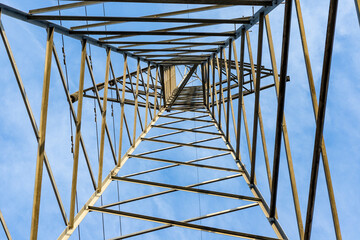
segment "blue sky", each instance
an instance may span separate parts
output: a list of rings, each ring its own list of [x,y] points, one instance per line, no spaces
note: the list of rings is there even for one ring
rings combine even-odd
[[[354,239],[359,235],[360,211],[357,207],[357,202],[360,197],[359,182],[360,159],[359,155],[360,89],[359,77],[360,73],[360,31],[353,0],[340,0],[339,5],[324,133],[343,238]],[[0,171],[1,190],[0,207],[14,239],[25,239],[29,236],[37,144],[2,42],[0,48],[0,57],[2,92],[0,99],[2,106],[0,117]],[[315,128],[315,124],[295,11],[295,6],[293,12],[288,74],[292,80],[287,84],[285,111],[303,219],[305,221]],[[57,69],[53,60],[51,80],[46,149],[65,208],[69,212],[72,161],[70,150],[70,135],[69,112]],[[2,15],[2,20],[31,104],[37,122],[39,122],[46,36],[45,30]],[[213,197],[178,193],[146,202],[124,205],[123,211],[138,211],[144,214],[163,216],[167,213],[174,219],[181,220],[238,206],[238,202],[229,199],[222,202]],[[328,11],[328,1],[317,2],[305,0],[301,3],[317,95],[319,91]],[[44,171],[40,218],[39,239],[54,239],[60,234],[64,227],[46,172]],[[290,239],[298,239],[285,154],[282,148],[278,200],[279,221]],[[248,232],[269,233],[271,228],[257,207],[240,213],[222,217],[216,222],[204,220],[202,224]],[[320,166],[318,187],[313,226],[313,239],[335,239],[322,164]],[[140,179],[157,180],[172,184],[185,185],[225,176],[215,171],[182,167],[163,174],[150,175]],[[270,161],[272,165],[276,114],[276,100],[274,88],[261,91],[260,99]],[[84,102],[82,133],[95,176],[97,172],[96,137],[94,118],[94,101],[87,98]],[[77,91],[80,61],[80,42],[65,37],[66,55],[69,77],[70,93]],[[228,239],[222,236],[190,230],[181,231],[178,227],[159,232],[158,238],[149,234],[136,239],[166,239],[174,236],[178,239]],[[269,15],[271,24],[278,68],[280,67],[283,8],[282,4]],[[111,7],[117,5],[107,4],[105,8],[107,15],[141,16],[155,12],[148,5],[128,4],[120,8]],[[79,207],[83,205],[93,191],[82,153],[79,168]],[[99,227],[100,214],[90,213],[81,227],[82,239],[102,238],[102,231]],[[189,160],[213,154],[208,151],[183,148],[155,155],[174,160]],[[96,83],[104,82],[105,73],[105,50],[95,47],[91,47]],[[265,168],[260,137],[258,141],[257,175],[259,188],[269,202],[269,193],[265,175]],[[239,194],[246,193],[246,186],[243,180],[234,179],[227,182],[210,185],[205,189],[222,190]],[[42,1],[2,0],[3,3],[25,11],[35,8],[56,5],[56,1]],[[212,14],[230,18],[251,13],[251,7],[230,9],[225,8],[205,14],[190,14],[189,17],[208,17]],[[132,159],[128,161],[121,171],[122,175],[165,164]],[[120,183],[120,198],[125,199],[160,190],[152,187],[141,187],[135,192],[131,184]],[[123,234],[159,225],[143,221],[122,218]],[[105,216],[107,238],[119,235],[118,217]],[[115,126],[112,125],[110,102],[108,105],[108,123],[111,133],[114,128],[118,140],[120,106],[114,103]],[[104,204],[116,201],[118,195],[115,181],[104,194]],[[252,130],[253,95],[245,97],[246,108],[250,134]],[[123,70],[122,55],[111,53],[116,76],[121,76]],[[113,162],[107,141],[105,141],[105,162],[104,177],[113,167]],[[242,160],[249,168],[249,159],[243,127],[241,145]],[[185,142],[199,140],[205,136],[182,134],[170,140]],[[235,167],[230,156],[205,162],[230,167]],[[254,59],[256,56],[258,26],[254,26],[250,35]],[[271,67],[266,38],[264,38],[263,66]],[[163,145],[145,142],[135,151],[140,153]],[[179,6],[156,4],[157,12],[178,10]],[[61,58],[61,36],[56,34],[54,40],[58,53]],[[88,7],[89,14],[102,14],[100,5]],[[244,219],[254,219],[258,226],[241,224]],[[132,123],[133,109],[126,108],[127,120]],[[136,60],[130,59],[129,63],[130,71],[136,71]],[[210,29],[222,31],[234,28],[219,25]],[[168,202],[182,203],[180,209],[172,209]],[[85,87],[91,86],[90,75],[85,73]],[[148,136],[154,136],[164,132],[154,128]],[[66,13],[83,13],[84,9],[80,8]],[[133,25],[125,24],[124,29],[133,29]],[[144,29],[151,29],[151,24],[143,24]],[[123,152],[130,146],[126,140]],[[0,240],[5,237],[0,229]],[[173,125],[177,127],[196,127],[181,125]],[[221,146],[221,140],[212,144]],[[97,107],[97,117],[100,124],[99,111]],[[240,40],[236,40],[238,52]],[[249,61],[246,50],[245,61]],[[77,233],[71,239],[78,239]],[[189,7],[183,4],[182,9]],[[272,77],[265,80],[271,82]]]

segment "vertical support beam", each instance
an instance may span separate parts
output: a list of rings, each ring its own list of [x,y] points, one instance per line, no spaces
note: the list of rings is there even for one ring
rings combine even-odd
[[[117,167],[120,167],[121,165],[122,148],[123,134],[124,115],[125,102],[124,104],[125,96],[126,77],[127,61],[127,56],[128,55],[124,54],[124,63],[122,89],[122,96],[120,100],[121,107],[120,124],[119,143],[118,158]]]
[[[214,120],[215,118],[215,111],[214,98],[216,93],[215,78],[215,59],[214,57],[212,58],[210,64],[211,62],[212,76],[213,79],[212,84],[212,105],[211,103],[212,109],[212,113]]]
[[[226,127],[226,139],[229,143],[230,141],[229,131],[230,111],[230,105],[231,87],[231,49],[232,43],[231,45],[232,40],[231,39],[228,48],[229,48],[228,63],[227,80],[227,110]],[[225,55],[224,53],[224,62],[226,65]]]
[[[254,184],[255,174],[256,151],[257,135],[258,121],[259,115],[258,117],[259,109],[260,89],[261,67],[262,50],[263,36],[264,15],[265,14],[261,13],[259,19],[259,30],[258,39],[257,60],[257,65],[256,80],[255,91],[255,97],[254,114],[253,129],[252,150],[251,172],[250,181],[251,184]]]
[[[136,134],[136,128],[138,105],[138,89],[139,81],[140,63],[140,59],[138,59],[137,68],[137,74],[136,83],[135,96],[134,102],[135,100],[134,113],[134,119],[133,136],[133,147],[135,146]],[[140,119],[140,116],[139,117]]]
[[[275,91],[277,99],[278,101],[279,91],[279,82],[278,71],[276,61],[275,54],[272,37],[271,30],[270,26],[269,15],[265,15],[265,26],[267,35],[269,51],[272,68],[275,87]],[[286,124],[285,120],[285,116],[284,115],[283,124],[283,130],[285,146],[288,163],[288,167],[289,171],[293,197],[294,197],[294,188],[293,181],[296,178],[292,179],[293,173],[293,167],[292,160],[288,138]],[[270,192],[272,191],[272,184],[271,169],[269,161],[265,161],[267,175]],[[297,197],[296,182],[295,184],[296,195]],[[294,199],[295,208],[296,208],[295,197]],[[297,216],[297,220],[299,220],[298,215]],[[299,223],[298,221],[298,225],[299,227]],[[301,233],[300,236],[302,235]]]
[[[145,116],[145,130],[147,127],[148,111],[149,99],[149,87],[150,73],[151,69],[150,68],[150,62],[148,65],[147,76],[147,80],[146,95],[146,101]]]
[[[210,85],[210,61],[209,59],[206,63],[206,77],[207,89],[206,94],[207,106],[208,110],[210,107],[210,90],[211,92]]]
[[[214,75],[213,78],[213,90],[214,88],[213,92],[215,99],[216,103],[216,107],[218,115],[220,114],[219,103],[217,95],[216,83],[215,78],[215,60],[217,64],[218,67],[218,60],[217,55],[214,55],[213,59],[213,63],[212,66],[213,70],[212,70]],[[215,116],[215,111],[214,114],[214,119],[216,115]],[[216,61],[215,59],[216,57]]]
[[[239,70],[237,55],[235,43],[235,40],[233,43],[234,61],[235,61],[238,79],[238,91],[239,95],[238,102],[238,109],[237,128],[237,134],[235,155],[237,160],[241,160],[240,157],[240,140],[241,120],[241,110],[243,102],[243,95],[244,69],[244,63],[245,33],[245,29],[242,29],[241,34],[240,56],[240,68]]]
[[[54,57],[58,70],[62,84],[66,97],[69,106],[70,112],[74,122],[76,122],[76,114],[72,103],[70,94],[67,85],[66,81],[65,76],[61,67],[61,63],[58,56],[56,49],[54,44],[53,49],[53,53]],[[96,190],[96,181],[94,176],[93,173],[90,162],[81,133],[80,134],[80,142],[83,152],[86,163],[94,190]],[[86,55],[86,59],[87,61],[87,57]],[[66,223],[64,224],[67,224],[67,220]],[[45,159],[46,161],[46,156]]]
[[[287,160],[289,174],[292,191],[293,199],[295,210],[296,215],[299,234],[300,239],[303,239],[304,230],[303,225],[298,194],[295,177],[293,162],[290,149],[289,137],[288,137],[286,120],[284,114],[283,120],[282,127],[284,143]],[[279,94],[279,85],[278,72],[276,63],[275,54],[272,37],[270,25],[269,16],[266,14],[265,19],[266,29],[269,49],[272,67],[275,86],[276,92],[277,98]],[[270,166],[268,162],[266,162],[266,166],[270,191],[271,193],[272,189],[271,183],[272,182]]]
[[[79,157],[79,153],[81,130],[81,125],[83,98],[84,76],[85,71],[86,51],[86,40],[82,41],[81,61],[80,70],[79,87],[78,94],[79,92],[78,101],[77,113],[76,128],[75,142],[74,155],[73,167],[72,180],[71,194],[70,205],[70,213],[68,226],[71,228],[73,227],[75,211],[75,203],[77,183],[78,163]]]
[[[261,111],[261,106],[259,105],[258,119],[259,119],[260,130],[262,142],[264,158],[267,165],[269,161],[267,150],[264,127],[263,128],[263,123]],[[257,81],[256,80],[256,76],[252,53],[250,38],[249,31],[246,31],[247,46],[251,68],[251,74],[254,80],[254,85],[256,86]],[[247,121],[246,114],[244,106],[244,100],[243,103],[243,113],[244,117],[245,129],[247,133],[247,137],[248,147],[249,148],[251,149],[250,138],[248,132],[247,125],[245,122]],[[250,151],[250,159],[252,162],[251,150]],[[255,178],[255,184],[256,182],[256,176]]]
[[[101,106],[101,101],[99,93],[95,80],[93,72],[91,63],[89,58],[87,54],[86,59],[88,69],[93,85],[93,90],[95,93],[99,108],[101,112],[101,114],[104,110],[102,104]],[[117,164],[116,157],[117,159],[114,147],[111,139],[111,135],[108,127],[106,121],[105,122],[105,130],[110,147],[110,148],[113,158],[115,166]],[[126,124],[126,119],[124,115],[125,121],[125,126]],[[111,67],[111,61],[110,63],[110,69]]]
[[[143,76],[142,69],[140,66],[139,83],[140,84],[143,86],[144,92],[146,92],[145,82]],[[145,130],[144,129],[140,113],[139,108],[138,110],[138,114],[139,120],[141,131]],[[146,101],[146,98],[145,99]]]
[[[33,204],[31,225],[30,240],[37,240],[39,217],[41,193],[43,165],[45,150],[45,141],[46,131],[47,117],[49,94],[50,80],[53,43],[54,27],[47,28],[47,39],[45,61],[45,65],[43,86],[42,97],[41,109],[38,146],[36,166]]]
[[[303,51],[307,72],[310,91],[314,113],[315,121],[317,118],[318,106],[315,88],[312,72],[309,54],[307,44],[304,26],[301,10],[301,8],[299,0],[295,0],[295,4],[297,13],[298,21],[302,43]],[[321,152],[323,163],[324,170],[326,178],[326,181],[328,192],[333,220],[333,224],[334,224],[337,237],[340,239],[341,237],[340,225],[336,207],[335,196],[332,184],[330,171],[324,138],[322,138],[321,147]],[[359,0],[356,1],[359,3]],[[358,12],[359,14],[359,7]],[[360,17],[359,20],[360,22]]]
[[[288,56],[290,40],[291,18],[292,5],[292,1],[285,1],[285,8],[283,29],[282,50],[280,76],[280,81],[278,99],[277,116],[275,136],[274,157],[273,167],[272,182],[271,193],[270,214],[270,218],[275,218],[278,182],[280,159],[281,142],[282,128],[284,116],[285,93],[286,87],[286,80],[288,61]]]
[[[31,108],[31,106],[26,94],[23,82],[16,64],[15,59],[13,54],[7,37],[3,26],[1,20],[1,8],[0,11],[0,32],[7,54],[15,76],[26,110],[35,135],[37,141],[39,141],[39,133],[35,118]],[[65,210],[55,181],[48,158],[45,151],[44,156],[44,162],[53,190],[65,224],[67,224],[67,219]]]
[[[250,160],[252,159],[251,150],[252,149],[251,144],[250,135],[248,126],[247,121],[246,108],[245,110],[244,98],[242,98],[242,107],[241,105],[242,110],[244,125],[246,135],[248,150],[249,154],[249,158]]]
[[[130,84],[130,86],[134,100],[135,100],[135,94],[134,92],[132,80],[130,71],[127,65],[127,70],[129,78]],[[143,129],[142,124],[141,117],[139,109],[137,109],[137,113],[139,118],[141,128]],[[125,125],[127,125],[127,123],[125,115],[124,114]],[[140,74],[141,72],[141,68],[139,72]],[[132,142],[131,139],[130,142]],[[131,145],[133,144],[131,143],[130,143]]]
[[[163,66],[160,66],[160,78],[162,93],[163,104],[164,106],[162,107],[166,108],[166,102],[165,87],[164,74],[164,70]]]
[[[213,102],[213,92],[212,85],[210,81],[211,81],[210,73],[212,65],[211,62],[212,64],[212,58],[209,58],[207,64],[208,68],[207,77],[208,75],[208,80],[207,85],[209,90],[208,93],[208,110],[209,110],[211,114],[213,114],[212,109],[212,105],[211,105]]]
[[[154,93],[154,98],[155,98],[156,93],[155,92],[155,85],[154,80],[158,81],[156,80],[157,78],[157,76],[153,77],[152,71],[151,73],[152,67],[150,70],[150,78],[152,86],[152,89]],[[159,105],[157,98],[156,100],[154,99],[154,102],[156,102],[156,105]],[[157,67],[154,68],[156,68],[155,71],[155,76],[157,73]],[[153,120],[155,116],[154,114],[154,117],[151,117],[151,120]],[[157,81],[156,83],[156,88],[157,86]],[[154,105],[155,107],[155,104]]]
[[[237,130],[236,123],[234,109],[232,99],[232,95],[230,94],[231,95],[227,95],[230,99],[231,100],[227,102],[230,102],[231,112],[232,117],[233,121],[233,126],[235,137],[236,139],[237,133],[236,128]],[[230,81],[231,79],[231,70],[230,72],[231,65],[228,65],[226,57],[226,53],[224,48],[223,50],[224,60],[224,66],[226,73],[227,80],[230,75]],[[228,119],[230,114],[229,112],[227,115],[226,113],[226,119]],[[231,61],[231,54],[229,54],[230,58]],[[225,110],[225,106],[224,104],[224,108]],[[228,87],[227,87],[228,89],[230,88]],[[231,51],[231,46],[230,49]],[[224,94],[223,97],[224,99]],[[230,110],[229,108],[228,111]],[[230,142],[230,137],[229,140]]]
[[[104,87],[103,106],[102,117],[101,131],[100,140],[100,145],[99,162],[98,183],[98,185],[97,192],[101,192],[102,184],[103,161],[104,154],[104,150],[105,130],[106,118],[107,108],[107,104],[108,84],[109,77],[110,63],[110,57],[111,51],[108,47],[108,49],[106,49],[107,53],[106,64],[105,76]]]
[[[154,96],[155,94],[154,101],[154,117],[153,122],[154,120],[156,115],[157,101],[157,91],[158,77],[159,71],[158,73],[159,67],[156,67],[156,72],[155,81]]]
[[[310,182],[308,203],[304,238],[306,240],[310,239],[313,216],[314,205],[315,203],[316,191],[318,174],[320,158],[321,145],[322,141],[324,123],[325,117],[326,105],[330,74],[332,53],[334,40],[338,0],[331,0],[330,2],[329,13],[325,46],[324,55],[323,68],[322,73],[320,93],[319,100],[319,105],[316,124],[316,129],[314,147],[312,167],[311,177]],[[340,226],[335,226],[336,235],[337,239],[342,239],[340,231]]]
[[[153,84],[152,85],[153,89],[154,87],[154,83],[152,74],[151,69],[152,71],[151,66],[148,71],[150,72],[149,79],[150,77],[151,83],[148,84]],[[148,109],[150,117],[150,122],[152,121],[154,117],[153,118],[151,109],[150,105],[150,102],[147,104],[149,104]],[[151,89],[150,85],[149,86],[148,91],[149,97],[150,95],[150,89]]]
[[[219,60],[217,56],[217,65],[219,76],[219,86],[220,90],[219,95],[219,117],[218,115],[219,120],[219,124],[220,128],[222,128],[221,121],[221,112],[222,96],[222,74],[221,70],[222,68],[222,64],[219,64]],[[222,49],[220,49],[220,59],[222,62]]]
[[[205,87],[206,83],[205,70],[205,65],[203,62],[200,66],[201,70],[201,77],[202,85],[203,101],[204,105],[206,105],[206,85]]]

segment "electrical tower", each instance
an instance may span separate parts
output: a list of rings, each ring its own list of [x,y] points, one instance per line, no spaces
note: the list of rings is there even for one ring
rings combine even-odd
[[[0,2],[1,37],[19,90],[38,145],[31,206],[30,239],[45,239],[46,231],[54,231],[59,239],[212,239],[291,239],[282,223],[281,215],[285,210],[293,213],[293,220],[285,226],[293,226],[291,236],[308,240],[311,236],[319,170],[323,166],[335,238],[342,239],[330,170],[323,133],[338,1],[330,0],[319,98],[317,98],[302,14],[299,0],[290,1],[274,0],[205,0],[199,1],[177,0],[125,0],[82,0],[55,4],[24,12]],[[308,190],[306,205],[301,205],[297,182],[295,175],[297,162],[292,154],[285,116],[286,88],[294,79],[288,73],[291,19],[296,19],[298,23],[315,122],[311,174],[306,186]],[[19,20],[46,33],[45,64],[40,67],[44,70],[42,90],[38,89],[37,95],[41,97],[41,107],[34,111],[30,103],[19,68],[3,23],[5,17]],[[71,151],[65,159],[47,152],[48,138],[56,138],[57,134],[70,138]],[[59,118],[59,133],[47,135],[47,128],[57,128],[56,124],[47,125],[48,119],[55,112],[67,117],[69,130],[66,134],[62,132]],[[261,95],[272,91],[274,124],[270,127],[264,116],[269,109],[260,107]],[[281,13],[282,22],[276,22],[276,39],[280,39],[281,55],[276,56],[269,15]],[[287,210],[276,203],[282,192],[279,186],[284,179],[285,175],[288,186],[287,198],[293,207]],[[42,217],[42,212],[47,212],[50,200],[55,206],[57,218]],[[1,211],[0,218],[5,235],[11,240],[11,232]],[[56,107],[58,95],[62,94],[63,103]],[[359,15],[359,1],[355,0],[355,10]],[[62,222],[50,229],[52,220]],[[269,58],[270,65],[264,65],[264,57]],[[286,164],[288,170],[283,172],[280,164]],[[66,145],[59,136],[58,146]],[[266,137],[266,131],[272,131],[271,139]],[[44,190],[45,180],[49,191]]]

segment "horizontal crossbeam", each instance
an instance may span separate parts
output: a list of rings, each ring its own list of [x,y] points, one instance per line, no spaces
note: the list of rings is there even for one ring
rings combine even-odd
[[[234,169],[221,167],[207,165],[201,164],[190,163],[178,161],[172,160],[163,159],[151,157],[135,155],[129,155],[130,158],[134,158],[150,160],[155,161],[170,163],[181,165],[191,166],[196,167],[206,168],[210,169],[227,171],[234,172],[244,172],[238,169]]]
[[[207,116],[202,116],[191,118],[180,117],[170,116],[165,116],[162,118],[180,119],[178,120],[187,121],[185,120],[192,121],[204,122],[209,123],[214,123],[214,121],[212,120],[208,120],[198,119],[204,117],[209,117]]]
[[[163,137],[172,135],[185,132],[186,131],[181,130],[177,130],[177,131],[172,132],[159,135],[154,136],[152,137],[148,137],[151,139]],[[209,125],[199,126],[199,127],[188,129],[191,130],[200,129],[210,127],[214,125],[210,124]]]
[[[166,17],[180,15],[192,13],[200,12],[217,9],[228,7],[227,5],[217,5],[215,6],[209,6],[194,8],[189,8],[182,10],[167,12],[162,13],[158,13],[142,16],[143,17]],[[94,23],[77,26],[71,27],[72,30],[79,29],[88,29],[90,28],[103,26],[115,24],[124,23],[125,22],[110,21],[106,21],[104,22]],[[168,31],[172,30],[176,30],[185,29],[180,27],[176,27],[174,28],[163,29]],[[196,25],[207,25],[205,24],[193,24]]]
[[[240,19],[211,19],[189,18],[170,18],[148,17],[129,17],[107,16],[87,16],[53,15],[29,15],[27,19],[42,20],[50,20],[73,21],[115,21],[138,22],[160,22],[183,23],[205,23],[228,24],[249,24],[251,18],[247,17]]]
[[[204,58],[204,60],[210,56],[211,55],[206,54],[198,55],[190,55],[180,54],[182,55],[176,54],[136,54],[136,56],[143,57],[151,58],[160,57],[176,57],[187,58],[191,59],[192,58]]]
[[[221,211],[213,213],[212,213],[198,217],[193,218],[182,221],[183,222],[191,222],[213,217],[226,214],[253,207],[258,206],[258,203],[254,203],[250,204],[231,209]],[[166,225],[161,226],[144,230],[137,232],[121,236],[121,237],[111,239],[111,240],[115,240],[124,239],[140,235],[156,231],[168,228],[174,226],[170,224],[166,224]]]
[[[176,36],[220,36],[231,37],[235,37],[235,33],[233,32],[222,33],[216,32],[162,32],[142,31],[91,31],[93,30],[85,31],[75,31],[71,30],[68,32],[72,35],[124,35],[150,35],[169,36],[167,35]]]
[[[157,128],[172,130],[177,130],[185,132],[199,133],[204,134],[216,135],[221,136],[221,134],[219,133],[214,132],[200,131],[190,129],[186,129],[173,127],[159,126],[155,125],[152,127]],[[207,126],[211,126],[213,125],[209,125]]]
[[[174,189],[170,189],[172,190],[167,190],[159,192],[146,195],[122,201],[101,206],[102,208],[106,208],[115,206],[128,203],[153,197],[158,196],[165,194],[175,192],[180,190]],[[232,175],[221,178],[214,179],[190,185],[186,186],[188,187],[196,187],[204,185],[222,181],[231,179],[236,178],[242,176],[242,174],[236,174]],[[129,175],[125,176],[122,177],[124,177],[131,176]]]
[[[271,6],[272,4],[272,0],[199,0],[195,1],[191,0],[104,0],[101,2],[126,2],[147,3],[156,3],[177,4],[209,4],[236,5],[241,5],[260,6]],[[79,1],[86,2],[96,2],[96,0],[81,0]]]
[[[166,219],[155,217],[144,215],[133,213],[122,211],[113,210],[109,209],[96,207],[92,206],[89,206],[88,209],[89,211],[93,211],[105,213],[122,216],[138,219],[143,220],[165,224],[172,224],[170,225],[181,227],[204,231],[231,236],[251,239],[270,240],[275,240],[275,238],[266,237],[262,236],[245,233],[229,230],[211,227],[194,224],[190,223]]]
[[[113,176],[112,179],[114,180],[126,182],[134,183],[152,186],[158,187],[167,188],[184,191],[188,192],[199,193],[216,196],[229,198],[256,202],[261,201],[261,200],[262,199],[253,197],[235,194],[229,193],[220,192],[216,191],[200,189],[191,187],[180,186],[176,185],[160,183],[156,182],[142,180],[138,179],[134,179],[130,178]]]
[[[151,45],[194,45],[198,46],[209,45],[222,45],[226,42],[222,41],[212,42],[193,42],[169,41],[159,41],[155,42],[147,41],[101,41],[102,43],[109,44],[132,44]]]
[[[196,145],[197,144],[182,143],[170,141],[156,139],[142,138],[143,141],[148,141],[161,143],[172,144],[182,146],[191,147],[207,149],[221,151],[232,152],[232,150],[225,148],[214,147],[210,146]]]
[[[138,154],[140,155],[144,155],[158,152],[168,150],[178,148],[182,146],[178,145],[175,145],[177,146],[172,146],[163,148],[150,151],[143,153]],[[189,143],[189,144],[193,144],[205,142],[219,139],[222,137],[218,136],[216,137],[215,137],[207,139],[197,141]]]
[[[122,177],[131,177],[139,175],[157,171],[174,167],[181,165],[179,164],[174,164],[170,165],[162,167],[151,169],[135,173],[126,175]],[[219,154],[202,158],[188,161],[185,163],[190,163],[202,161],[216,158],[228,155],[229,153],[223,153]],[[137,156],[139,156],[138,154]]]
[[[199,53],[206,52],[212,52],[210,53],[216,52],[216,49],[179,49],[175,48],[159,49],[133,49],[129,48],[127,49],[123,48],[121,49],[125,51],[142,52],[186,52],[190,53],[199,52]]]

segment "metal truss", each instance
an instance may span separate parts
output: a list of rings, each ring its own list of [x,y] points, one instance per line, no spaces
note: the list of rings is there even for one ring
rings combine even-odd
[[[1,36],[38,144],[32,213],[30,240],[38,239],[39,217],[44,164],[65,226],[58,239],[69,239],[87,216],[96,212],[158,223],[163,225],[119,236],[112,239],[124,239],[151,233],[174,227],[186,228],[247,239],[288,239],[277,217],[277,202],[281,145],[283,138],[299,239],[310,240],[315,201],[318,174],[321,156],[324,169],[336,238],[342,240],[323,132],[338,0],[330,0],[329,14],[319,101],[316,94],[299,0],[285,2],[280,73],[277,67],[269,17],[269,13],[281,4],[283,0],[202,0],[195,3],[207,6],[137,17],[48,14],[106,2],[119,3],[125,2],[144,3],[195,4],[194,1],[182,0],[131,1],[109,0],[103,1],[87,0],[30,10],[28,14],[0,3],[0,13],[47,29],[45,62],[40,119],[38,126],[28,99],[23,82],[2,23]],[[313,160],[306,217],[304,223],[301,211],[284,111],[286,84],[291,80],[287,73],[292,6],[294,2],[296,10],[316,125]],[[51,72],[54,59],[69,108],[72,122],[77,127],[74,142],[72,174],[69,212],[65,210],[45,149]],[[176,192],[215,196],[219,199],[239,199],[239,206],[181,220],[153,216],[120,210],[121,205],[170,194]],[[273,230],[268,236],[203,225],[195,222],[245,210],[258,207]],[[70,93],[61,61],[54,43],[55,33],[81,41],[79,90]],[[94,99],[94,109],[100,109],[101,121],[97,174],[94,170],[83,137],[82,122],[87,120],[82,117],[84,101]],[[170,169],[178,169],[183,167],[198,168],[226,173],[226,176],[186,185],[181,185],[141,179],[151,173],[161,174]],[[274,156],[271,170],[265,137],[264,122],[260,105],[260,92],[274,87],[277,100]],[[98,200],[102,198],[108,187],[119,182],[156,187],[164,190],[110,203],[99,205]],[[232,19],[206,18],[189,18],[173,17],[185,14],[212,11],[235,6],[257,6],[258,10],[251,15]],[[79,159],[80,151],[84,157],[93,193],[80,209],[76,211],[76,202],[79,174]],[[261,139],[271,202],[266,201],[259,189],[255,172],[260,151],[257,147],[258,131]],[[96,82],[91,59],[87,49],[88,45],[104,48],[106,53],[104,81]],[[157,153],[170,152],[174,149],[206,150],[214,153],[210,156],[189,160],[178,157],[169,158],[153,156]],[[241,194],[202,188],[214,183],[224,182],[231,179],[244,182],[249,190]],[[118,117],[120,121],[118,139],[112,138],[107,118],[108,102],[119,105],[121,110]],[[144,169],[132,173],[121,175],[126,162],[136,160],[168,164],[164,166]],[[128,31],[121,28],[123,23],[147,23],[157,24],[164,23],[186,23],[175,27]],[[249,131],[244,100],[247,95],[253,95],[253,131]],[[200,31],[184,31],[220,25],[239,24],[235,30],[220,32],[214,30]],[[123,61],[122,75],[117,78],[111,57],[113,53],[121,53]],[[255,24],[259,24],[255,65],[249,31]],[[241,134],[245,134],[250,166],[245,166],[240,153]],[[264,33],[266,37],[271,60],[271,69],[262,65]],[[173,137],[182,134],[200,135],[208,138],[188,142],[174,141]],[[179,85],[171,76],[171,67],[184,66],[185,72]],[[135,152],[144,144],[167,146],[140,153]],[[220,164],[225,157],[233,157],[233,167],[225,167]],[[7,238],[11,239],[4,217],[0,211],[0,220]],[[90,75],[91,87],[84,88],[85,75]],[[104,158],[105,146],[109,146],[110,159]],[[160,135],[148,136],[149,131],[162,130]],[[113,168],[108,173],[103,167],[110,161]],[[58,20],[71,23],[69,27],[56,24]],[[135,68],[129,64],[129,57],[136,60]],[[236,48],[236,39],[240,39],[240,52]],[[166,49],[155,46],[177,45]],[[359,14],[359,1],[355,0],[357,13]],[[247,50],[249,62],[243,61]],[[199,124],[193,127],[180,127],[183,125]],[[190,85],[193,80],[201,83],[196,85]],[[109,26],[107,30],[98,30],[103,26]],[[167,36],[180,36],[169,40]],[[121,40],[130,37],[138,40]],[[208,164],[209,159],[217,164]],[[115,91],[115,97],[108,95]],[[129,147],[124,155],[125,146]]]

